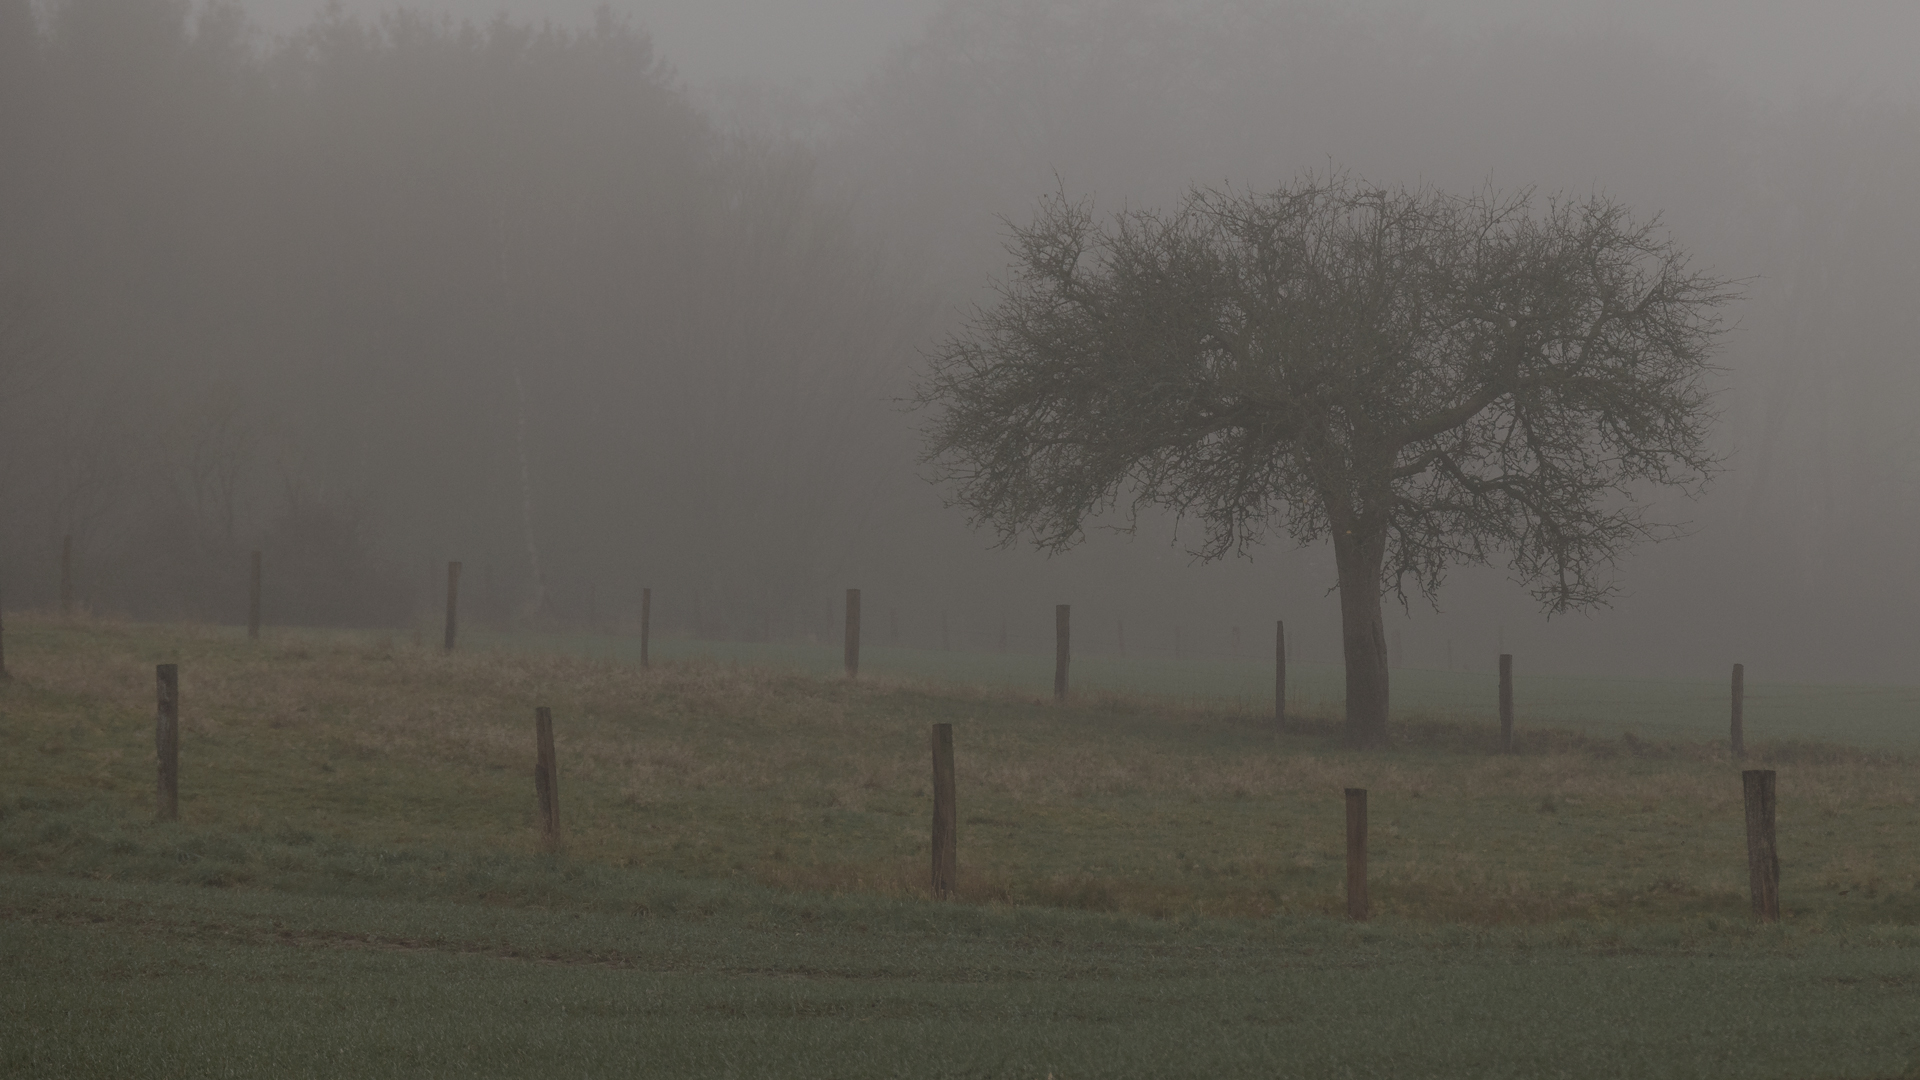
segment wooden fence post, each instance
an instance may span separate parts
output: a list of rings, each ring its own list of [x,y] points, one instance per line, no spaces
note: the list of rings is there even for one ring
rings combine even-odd
[[[1277,621],[1275,640],[1275,719],[1277,728],[1284,731],[1286,727],[1286,690],[1287,668],[1285,641],[1284,621]]]
[[[1742,663],[1735,663],[1732,668],[1730,737],[1732,754],[1737,760],[1744,757],[1743,706],[1744,702],[1744,668]]]
[[[1501,750],[1509,753],[1513,748],[1513,722],[1512,655],[1503,653],[1499,657],[1499,714]]]
[[[1362,921],[1369,919],[1369,906],[1367,872],[1367,789],[1349,788],[1345,790],[1347,834],[1346,876],[1347,913],[1351,919]]]
[[[931,737],[934,806],[931,834],[932,868],[932,892],[936,899],[947,900],[954,897],[957,877],[957,819],[952,730],[951,723],[932,724]]]
[[[640,623],[640,663],[643,669],[650,667],[650,632],[651,592],[650,588],[642,588]]]
[[[856,678],[859,666],[860,645],[861,611],[860,589],[848,588],[845,597],[844,664],[847,678],[851,679]]]
[[[456,646],[458,589],[462,563],[458,561],[449,561],[447,571],[445,627],[444,638],[444,649],[450,653]]]
[[[1063,700],[1067,697],[1070,648],[1070,604],[1056,605],[1056,664],[1054,680],[1054,694],[1057,700]]]
[[[552,717],[549,707],[536,707],[536,770],[535,774],[536,794],[539,808],[542,846],[548,850],[556,849],[559,845],[560,832],[557,787],[557,770]]]
[[[60,575],[60,607],[62,616],[71,615],[73,604],[73,575],[72,556],[73,540],[71,534],[63,536]]]
[[[159,820],[172,821],[178,819],[178,745],[179,737],[177,664],[161,664],[156,667],[157,698],[156,745],[158,768],[157,774],[156,815]]]
[[[1780,918],[1779,901],[1779,865],[1775,836],[1775,772],[1771,770],[1746,770],[1742,773],[1752,908],[1756,918],[1763,923],[1777,922]]]
[[[262,575],[262,551],[254,550],[251,554],[251,563],[249,601],[249,615],[248,630],[250,639],[258,640],[261,624]]]

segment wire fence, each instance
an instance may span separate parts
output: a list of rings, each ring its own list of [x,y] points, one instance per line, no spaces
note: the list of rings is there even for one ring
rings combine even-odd
[[[1610,738],[1629,732],[1645,738],[1707,740],[1727,737],[1731,710],[1729,681],[1526,675],[1523,656],[1514,679],[1516,720],[1520,726],[1556,726]],[[1744,694],[1744,726],[1749,744],[1771,740],[1820,741],[1880,749],[1920,749],[1920,687],[1824,685],[1755,681],[1750,671]],[[1272,659],[1200,657],[1082,655],[1077,648],[1070,667],[1072,688],[1153,695],[1175,700],[1239,703],[1256,710],[1272,707],[1274,682]],[[1054,661],[1050,652],[972,648],[931,649],[877,644],[870,622],[861,651],[861,673],[1049,693]],[[1391,668],[1392,713],[1398,719],[1423,716],[1497,722],[1498,674],[1413,667]],[[661,660],[702,658],[834,676],[843,669],[840,641],[726,642],[674,635],[653,638],[652,655]],[[581,633],[495,633],[474,633],[474,645],[638,661],[638,640],[627,636]],[[1344,698],[1344,669],[1337,663],[1289,659],[1288,707],[1337,711]]]

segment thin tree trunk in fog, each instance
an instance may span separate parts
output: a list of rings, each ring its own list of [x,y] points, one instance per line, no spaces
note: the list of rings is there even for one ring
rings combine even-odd
[[[1380,585],[1386,542],[1384,531],[1361,536],[1338,528],[1333,535],[1342,617],[1342,641],[1346,680],[1346,729],[1349,740],[1358,745],[1376,745],[1384,742],[1387,734],[1388,674]]]
[[[1275,720],[1277,729],[1284,731],[1286,727],[1286,640],[1284,621],[1277,620],[1275,636]]]

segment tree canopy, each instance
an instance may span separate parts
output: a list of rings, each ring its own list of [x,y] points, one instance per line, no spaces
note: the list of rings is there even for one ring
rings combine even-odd
[[[1606,197],[1539,200],[1532,192],[1455,195],[1431,188],[1381,188],[1335,173],[1271,191],[1195,190],[1175,212],[1126,211],[1101,220],[1090,203],[1060,194],[1044,201],[1032,223],[1014,230],[1012,271],[997,295],[936,352],[917,399],[932,410],[925,455],[959,503],[1002,538],[1059,550],[1079,542],[1090,519],[1110,511],[1165,507],[1204,526],[1198,556],[1215,559],[1280,530],[1297,544],[1333,541],[1341,593],[1349,734],[1361,742],[1384,737],[1388,686],[1380,602],[1386,590],[1436,595],[1448,567],[1507,555],[1513,571],[1551,611],[1602,603],[1612,590],[1606,571],[1634,542],[1662,535],[1646,514],[1645,492],[1659,485],[1693,489],[1710,473],[1708,364],[1729,282],[1696,269],[1655,220],[1640,221]]]

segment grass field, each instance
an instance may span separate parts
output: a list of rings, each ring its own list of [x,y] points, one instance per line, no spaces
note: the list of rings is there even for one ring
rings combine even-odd
[[[1276,738],[1260,705],[1220,693],[1079,692],[1066,705],[937,664],[983,661],[934,653],[911,678],[873,651],[858,685],[808,672],[802,654],[778,663],[670,657],[650,671],[587,651],[617,638],[463,650],[451,657],[379,635],[280,631],[255,644],[231,630],[10,618],[0,723],[0,1073],[30,1075],[585,1074],[899,1076],[1429,1075],[1920,1076],[1920,764],[1902,752],[1756,735],[1754,759],[1778,770],[1785,926],[1759,929],[1748,919],[1737,768],[1717,742],[1551,728],[1524,709],[1518,754],[1494,755],[1490,727],[1436,710],[1400,721],[1385,752],[1348,752],[1329,711]],[[963,900],[926,900],[927,725],[956,725]],[[182,821],[152,821],[152,664],[182,665]],[[1339,921],[1344,786],[1372,790],[1374,924]],[[537,851],[531,776],[533,705],[556,710],[566,848],[555,856]]]
[[[1702,741],[1726,737],[1729,709],[1729,680],[1700,681],[1527,674],[1523,655],[1515,678],[1516,710],[1522,723],[1532,722],[1609,738],[1631,732],[1645,738]],[[1745,689],[1745,725],[1754,738],[1826,742],[1920,752],[1920,687],[1893,685],[1815,685],[1766,682],[1751,671]],[[1173,658],[1077,654],[1071,667],[1075,687],[1251,710],[1270,706],[1273,693],[1272,659]],[[942,683],[1035,691],[1052,687],[1052,655],[864,647],[861,667],[872,674]],[[1393,713],[1402,719],[1495,720],[1497,712],[1497,677],[1492,673],[1397,667],[1392,673]],[[830,676],[842,670],[842,654],[838,644],[721,642],[675,636],[654,639],[653,654],[664,659],[708,659]],[[638,662],[638,640],[630,635],[484,633],[470,635],[483,647]],[[1297,706],[1321,714],[1336,714],[1344,694],[1344,671],[1337,665],[1294,660],[1289,666],[1289,701]]]

